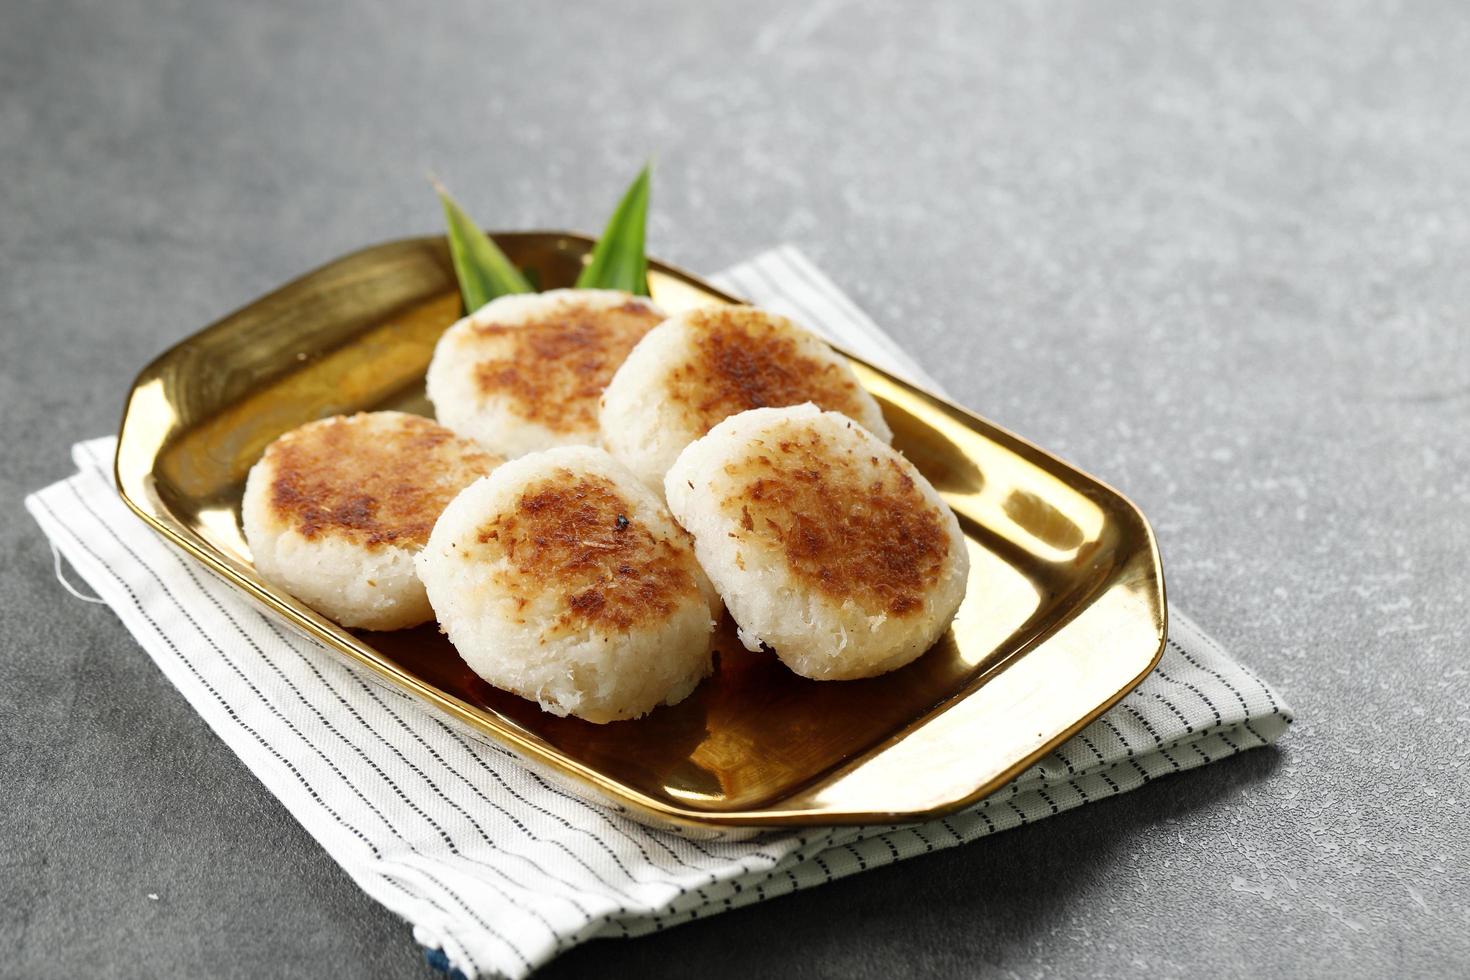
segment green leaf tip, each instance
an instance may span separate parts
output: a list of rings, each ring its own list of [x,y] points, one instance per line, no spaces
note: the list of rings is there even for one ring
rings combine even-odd
[[[497,297],[509,294],[534,292],[532,287],[494,242],[464,211],[439,181],[431,176],[431,181],[443,207],[451,256],[466,312],[471,313]]]
[[[582,270],[575,284],[578,288],[618,289],[640,296],[649,296],[645,242],[647,212],[650,195],[651,163],[644,166],[627,190],[608,222],[592,253],[590,261]]]

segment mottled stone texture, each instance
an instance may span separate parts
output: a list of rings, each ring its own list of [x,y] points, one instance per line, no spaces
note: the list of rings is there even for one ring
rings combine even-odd
[[[1470,19],[1460,3],[775,3],[625,5],[108,2],[8,2],[0,13],[0,410],[4,423],[0,661],[0,974],[26,976],[425,976],[407,927],[364,897],[189,710],[106,609],[70,600],[52,580],[49,550],[19,505],[24,492],[68,473],[67,444],[112,428],[132,373],[165,345],[309,267],[366,243],[436,229],[431,167],[493,227],[596,226],[645,156],[657,156],[652,245],[659,256],[709,272],[783,239],[801,246],[967,404],[1098,473],[1141,503],[1159,532],[1172,598],[1284,691],[1301,715],[1287,742],[996,838],[635,942],[594,944],[569,955],[545,975],[788,976],[1312,976],[1463,975],[1470,967],[1468,622],[1470,607]]]

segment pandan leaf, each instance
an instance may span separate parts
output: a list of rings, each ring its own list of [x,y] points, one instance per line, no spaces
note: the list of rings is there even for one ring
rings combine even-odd
[[[645,229],[650,190],[650,166],[646,165],[630,186],[614,212],[593,251],[590,262],[583,268],[576,282],[576,287],[616,289],[643,296],[649,295],[645,249]]]
[[[516,293],[529,293],[534,291],[525,278],[498,247],[461,208],[441,183],[431,178],[444,210],[451,256],[467,313],[472,312],[499,296]]]

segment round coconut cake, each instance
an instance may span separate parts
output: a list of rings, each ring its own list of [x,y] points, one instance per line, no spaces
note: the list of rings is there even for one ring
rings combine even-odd
[[[808,404],[794,407],[758,409],[731,416],[685,449],[666,476],[666,497],[676,519],[694,536],[697,556],[739,628],[740,639],[751,650],[769,647],[794,672],[813,679],[834,680],[872,677],[905,665],[929,649],[949,626],[965,594],[970,560],[956,516],[905,457],[849,417]]]
[[[445,509],[417,563],[440,625],[470,668],[490,684],[538,702],[544,710],[600,723],[640,717],[661,704],[674,704],[686,697],[711,670],[712,609],[718,601],[697,563],[690,538],[675,523],[659,499],[606,453],[590,447],[562,447],[515,459],[466,489]]]
[[[387,631],[416,625],[433,617],[428,599],[414,569],[413,557],[426,541],[442,510],[464,487],[492,471],[501,459],[422,416],[386,411],[321,419],[286,433],[270,444],[248,475],[242,507],[243,526],[257,572],[343,626]]]
[[[438,342],[427,373],[427,392],[440,423],[508,458],[561,445],[593,445],[598,443],[598,402],[606,385],[634,345],[665,316],[647,299],[612,290],[564,289],[499,297],[450,327]]]
[[[603,445],[650,486],[662,489],[663,478],[683,449],[729,416],[755,408],[789,406],[808,402],[854,419],[885,443],[893,438],[877,403],[860,383],[846,358],[786,317],[746,306],[709,306],[676,315],[653,329],[641,340],[614,375],[603,396],[600,417]]]

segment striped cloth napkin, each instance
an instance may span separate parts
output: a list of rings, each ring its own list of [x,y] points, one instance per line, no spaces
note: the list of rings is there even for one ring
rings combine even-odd
[[[292,631],[157,537],[121,504],[110,478],[113,438],[75,445],[76,475],[30,496],[26,505],[59,552],[122,621],[196,710],[366,892],[410,922],[431,963],[469,977],[523,977],[574,945],[596,938],[642,935],[933,850],[961,844],[1140,786],[1153,779],[1276,741],[1292,720],[1283,698],[1176,611],[1170,611],[1171,635],[1160,666],[1112,710],[991,798],[958,814],[922,825],[825,828],[765,833],[743,842],[695,841],[648,829],[607,808],[583,801],[523,768],[503,749]],[[933,381],[797,251],[783,246],[723,274],[720,285],[825,333],[867,359],[936,388]]]

